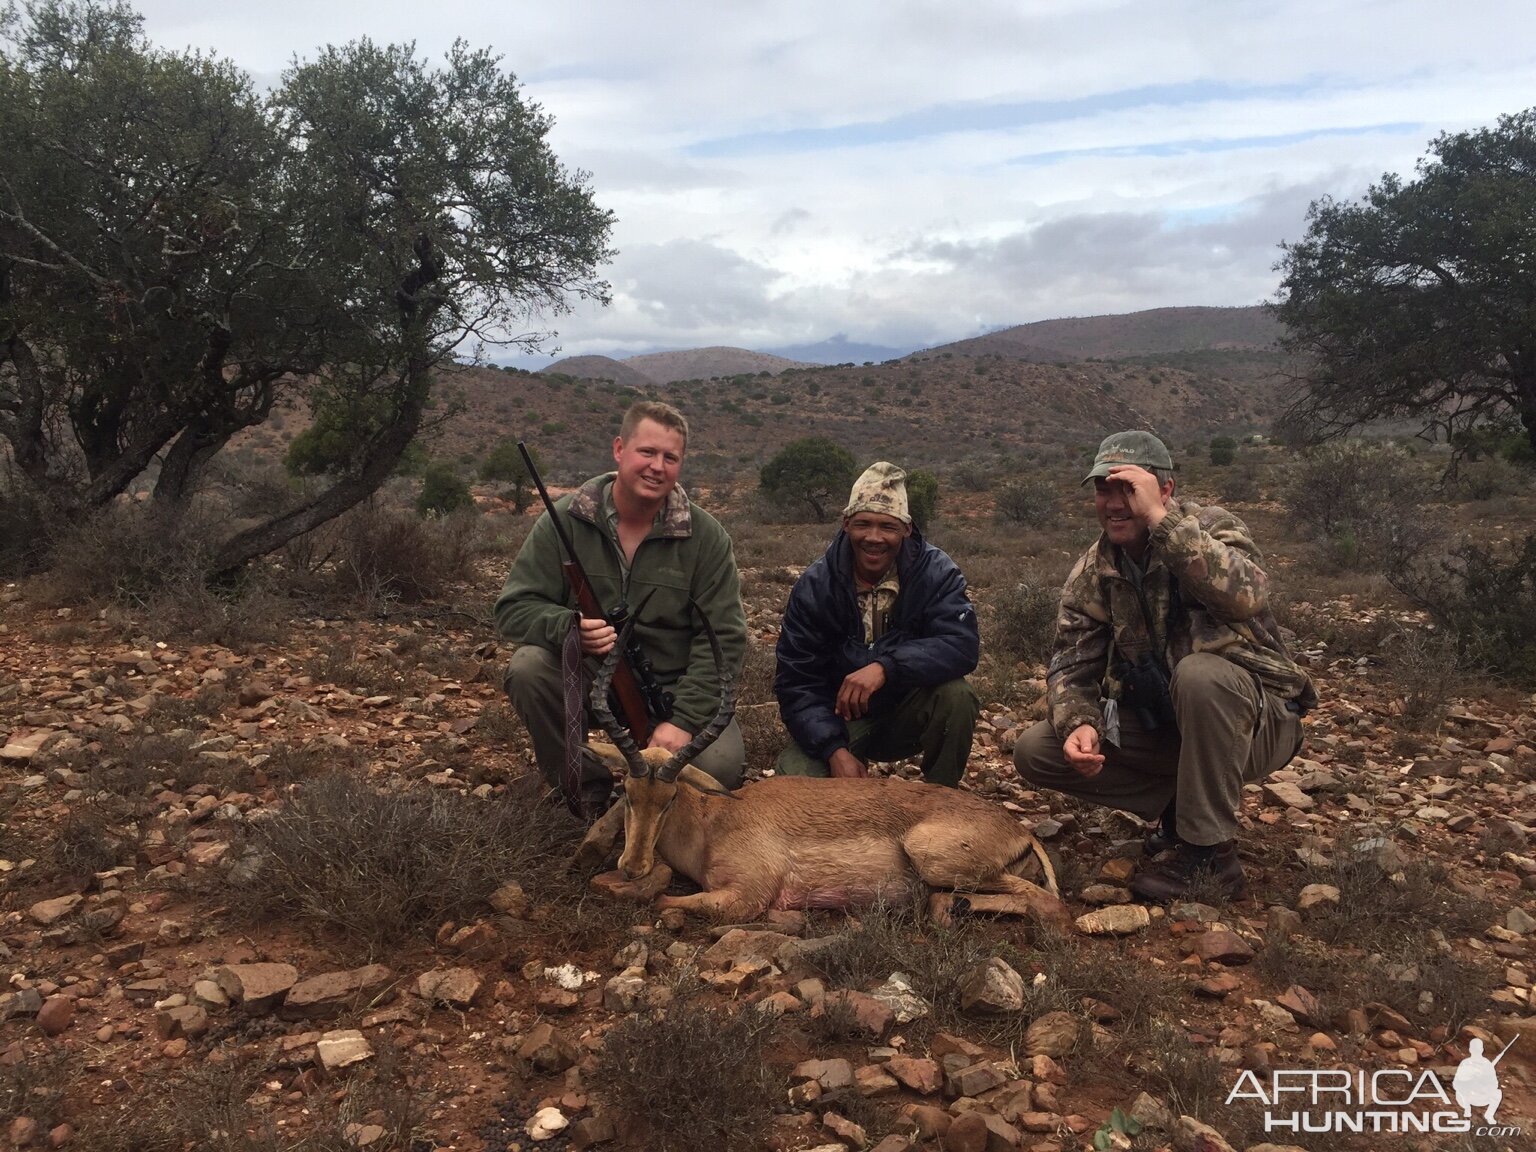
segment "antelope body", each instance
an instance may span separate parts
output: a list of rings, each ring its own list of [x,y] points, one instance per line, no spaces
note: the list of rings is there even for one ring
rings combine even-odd
[[[688,763],[726,728],[734,710],[734,689],[712,629],[702,620],[722,684],[721,711],[686,746],[674,753],[661,748],[641,749],[608,708],[607,691],[632,621],[605,660],[591,691],[592,710],[613,743],[590,747],[612,766],[628,764],[624,801],[595,824],[577,853],[577,864],[605,857],[622,824],[626,841],[619,868],[632,879],[648,875],[658,858],[705,889],[691,896],[661,896],[657,903],[728,920],[752,920],[771,909],[845,908],[915,898],[926,888],[1018,897],[1039,917],[1065,920],[1052,864],[1037,839],[1002,810],[969,792],[896,779],[787,777],[764,780],[733,794]],[[1032,854],[1040,862],[1048,891],[1019,876]]]
[[[696,895],[660,897],[656,903],[727,920],[751,920],[771,909],[837,909],[913,901],[927,889],[1020,896],[1041,916],[1060,917],[1053,866],[1034,836],[1000,808],[971,793],[893,778],[819,779],[793,777],[764,780],[730,795],[703,772],[684,766],[673,783],[654,775],[626,778],[623,820],[626,843],[619,868],[632,879],[648,874],[658,858],[705,889]],[[1040,862],[1049,892],[1019,876],[1034,855]],[[608,838],[617,833],[616,816],[608,817]]]

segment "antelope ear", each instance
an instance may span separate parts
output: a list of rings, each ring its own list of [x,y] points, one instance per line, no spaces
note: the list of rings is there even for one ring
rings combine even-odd
[[[712,776],[691,765],[685,765],[680,771],[677,778],[677,782],[689,785],[697,790],[705,792],[732,795],[726,787]]]
[[[589,741],[585,746],[588,751],[606,766],[613,770],[627,771],[627,764],[623,755],[615,745],[604,741]]]

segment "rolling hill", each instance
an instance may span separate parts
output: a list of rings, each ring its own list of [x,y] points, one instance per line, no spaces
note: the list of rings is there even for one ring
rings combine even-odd
[[[1245,307],[1170,307],[1116,315],[1054,319],[1006,328],[980,336],[914,352],[912,359],[927,359],[944,352],[974,356],[997,355],[1033,361],[1050,361],[1156,355],[1214,350],[1275,351],[1281,331],[1279,324],[1263,306]]]
[[[539,374],[515,368],[455,368],[446,385],[462,399],[462,409],[426,447],[431,455],[455,460],[466,474],[474,472],[497,441],[522,436],[538,444],[553,483],[568,483],[610,466],[609,441],[638,393],[675,403],[690,418],[689,475],[711,481],[749,475],[792,439],[816,434],[842,443],[862,460],[884,456],[945,473],[966,462],[1005,466],[1027,459],[1055,464],[1091,446],[1110,430],[1148,427],[1181,447],[1216,434],[1268,432],[1287,397],[1281,355],[1271,345],[1276,329],[1261,310],[1190,308],[1025,325],[873,366],[803,365],[739,349],[710,348],[629,358],[573,357]],[[308,418],[294,412],[243,437],[252,452],[277,453]],[[669,378],[665,381],[637,380],[644,368]],[[1030,355],[1008,355],[1005,348],[1033,350]]]

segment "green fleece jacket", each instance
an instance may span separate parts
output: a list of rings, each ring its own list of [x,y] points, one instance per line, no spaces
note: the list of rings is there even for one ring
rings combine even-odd
[[[608,473],[588,481],[576,492],[556,500],[556,511],[604,612],[624,601],[632,611],[644,605],[634,633],[655,668],[658,679],[675,694],[673,724],[697,733],[719,710],[721,686],[708,641],[689,603],[696,602],[716,632],[730,677],[739,678],[745,653],[746,627],[731,539],[716,519],[689,500],[681,486],[673,490],[658,521],[637,548],[625,581],[619,543],[604,514],[604,495],[616,474]],[[547,511],[539,517],[518,554],[494,610],[500,633],[517,644],[534,644],[558,654],[577,603],[562,574],[563,551]]]

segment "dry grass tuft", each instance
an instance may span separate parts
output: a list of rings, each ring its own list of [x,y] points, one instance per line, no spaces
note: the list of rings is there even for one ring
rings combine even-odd
[[[764,771],[773,768],[788,739],[780,720],[776,698],[773,692],[775,657],[773,648],[749,635],[738,692],[736,718],[741,730],[746,749],[746,772],[749,777],[760,777]]]
[[[357,774],[341,773],[319,777],[295,790],[282,813],[252,826],[248,842],[260,864],[242,885],[253,916],[292,915],[338,931],[348,940],[371,951],[434,931],[445,920],[481,912],[490,893],[509,880],[532,886],[563,863],[565,841],[576,831],[564,814],[531,793],[484,802],[447,789],[380,789]]]
[[[645,1146],[663,1152],[689,1152],[702,1148],[742,1150],[758,1147],[779,1096],[779,1080],[765,1065],[765,1055],[776,1020],[748,1006],[731,1011],[709,1009],[694,999],[674,1003],[667,1011],[627,1017],[606,1034],[594,1081],[616,1111],[642,1119],[650,1134]]]

